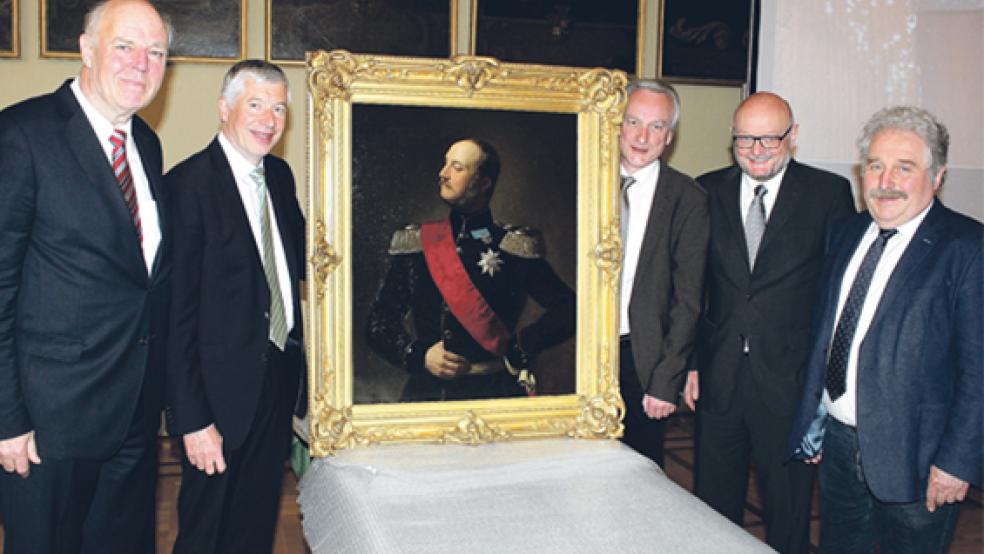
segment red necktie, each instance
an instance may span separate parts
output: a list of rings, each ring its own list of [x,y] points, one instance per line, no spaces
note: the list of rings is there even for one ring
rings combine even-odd
[[[139,239],[142,245],[142,229],[135,188],[127,160],[125,151],[126,133],[116,128],[109,139],[113,146],[112,155],[112,162],[114,174],[118,182],[122,194],[129,211]]]

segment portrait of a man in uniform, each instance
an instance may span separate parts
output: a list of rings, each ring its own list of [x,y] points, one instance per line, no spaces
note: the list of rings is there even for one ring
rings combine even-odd
[[[535,359],[540,352],[575,335],[575,293],[546,261],[542,234],[534,227],[503,224],[494,220],[490,207],[502,164],[496,148],[480,138],[466,138],[449,145],[435,183],[436,194],[447,207],[447,214],[439,219],[407,225],[393,233],[389,247],[389,266],[369,310],[365,331],[367,343],[372,352],[408,374],[400,399],[406,402],[499,398],[536,394]],[[520,327],[520,318],[530,298],[543,309],[535,320]]]

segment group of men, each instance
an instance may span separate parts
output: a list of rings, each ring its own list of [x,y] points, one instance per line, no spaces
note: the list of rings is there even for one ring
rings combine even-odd
[[[157,437],[164,405],[170,434],[183,437],[184,451],[176,552],[271,552],[293,416],[305,373],[298,292],[304,269],[304,223],[288,164],[269,154],[284,132],[289,104],[288,82],[279,67],[251,59],[236,64],[227,72],[219,98],[220,130],[212,143],[162,176],[162,150],[157,135],[135,114],[153,100],[164,78],[172,32],[168,22],[145,0],[111,0],[97,4],[87,15],[80,40],[81,70],[53,92],[0,111],[0,440],[0,490],[6,553],[147,553],[156,551]]]
[[[289,166],[269,153],[284,132],[290,96],[284,72],[270,63],[247,59],[228,70],[218,102],[221,130],[209,145],[162,176],[161,144],[136,113],[154,99],[164,76],[172,30],[145,0],[107,0],[90,10],[80,42],[82,70],[57,90],[0,111],[0,465],[0,501],[7,552],[153,552],[158,418],[163,406],[170,433],[183,436],[184,453],[176,552],[270,552],[293,413],[304,413],[300,286],[304,271],[304,225]],[[660,161],[674,137],[681,112],[678,94],[664,82],[631,82],[620,138],[623,263],[619,308],[620,380],[626,406],[624,442],[661,464],[664,423],[682,401],[698,412],[696,494],[729,519],[741,523],[750,465],[759,477],[768,543],[781,552],[806,552],[813,477],[819,463],[822,495],[821,549],[832,551],[928,552],[945,550],[968,486],[981,483],[982,397],[981,225],[944,207],[934,196],[945,176],[948,139],[945,127],[923,109],[894,107],[874,114],[860,140],[864,213],[856,214],[848,180],[792,160],[798,131],[789,103],[771,93],[755,93],[739,105],[732,124],[734,165],[693,180]],[[442,400],[532,393],[531,361],[540,351],[574,335],[574,294],[545,261],[537,232],[493,223],[489,206],[499,172],[498,153],[480,138],[451,144],[437,184],[449,218],[397,231],[390,246],[391,264],[371,311],[366,338],[380,355],[409,372],[405,400]],[[547,308],[537,322],[515,330],[527,296]],[[404,325],[412,312],[414,334]]]
[[[910,107],[887,108],[873,115],[860,138],[861,198],[868,209],[858,215],[847,179],[792,160],[798,129],[788,102],[773,93],[759,92],[742,101],[731,122],[734,165],[691,180],[660,161],[671,142],[680,116],[679,98],[671,86],[654,80],[630,82],[621,133],[621,222],[624,251],[620,305],[620,379],[626,409],[624,442],[662,465],[665,420],[676,411],[679,396],[697,414],[695,494],[731,521],[742,523],[750,467],[754,468],[762,501],[767,543],[780,552],[807,552],[811,496],[818,463],[821,489],[821,552],[943,552],[952,537],[959,507],[970,485],[981,486],[984,385],[981,224],[946,208],[934,197],[944,179],[949,138],[945,127],[926,111]]]

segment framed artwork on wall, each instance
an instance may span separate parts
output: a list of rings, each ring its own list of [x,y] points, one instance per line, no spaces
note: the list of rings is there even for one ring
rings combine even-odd
[[[504,61],[582,67],[600,67],[620,69],[630,74],[638,74],[641,70],[646,0],[612,0],[605,2],[594,0],[473,0],[472,13],[472,42],[470,52],[482,56],[491,56]]]
[[[425,57],[447,57],[456,51],[455,35],[452,30],[457,17],[457,0],[266,0],[266,56],[268,60],[290,65],[304,63],[305,51],[342,49],[350,52]]]
[[[245,57],[245,0],[160,0],[154,4],[160,12],[169,18],[174,30],[174,37],[169,52],[169,61],[219,62],[237,61]],[[79,57],[78,38],[83,31],[85,15],[99,0],[40,0],[41,14],[41,56],[48,58],[75,58]]]
[[[617,131],[625,101],[624,72],[503,63],[488,57],[458,56],[448,59],[355,55],[346,51],[308,52],[308,257],[305,329],[309,367],[309,436],[313,455],[322,457],[342,448],[400,442],[475,443],[542,437],[614,438],[621,435],[624,410],[617,383],[617,288],[621,260],[617,197]],[[456,398],[430,397],[427,388],[413,385],[417,376],[433,379],[408,367],[405,338],[427,345],[442,343],[452,352],[451,326],[431,337],[428,315],[444,318],[440,302],[429,304],[436,290],[416,277],[447,265],[401,271],[428,247],[427,224],[455,219],[445,199],[445,174],[457,161],[456,146],[467,138],[481,139],[498,151],[497,175],[489,206],[496,224],[474,230],[470,240],[486,242],[472,282],[480,290],[495,279],[512,294],[520,289],[527,313],[502,315],[510,334],[544,322],[536,310],[549,310],[549,294],[514,287],[513,272],[545,263],[552,268],[551,286],[576,294],[564,336],[536,356],[529,366],[537,378],[537,395],[516,394],[517,388],[478,389]],[[536,235],[544,248],[526,250],[522,261],[494,237],[501,226],[528,237]],[[471,378],[473,368],[509,379],[502,358],[494,355],[453,379]],[[441,289],[449,310],[455,310],[454,291],[465,289]],[[472,263],[460,252],[462,265]]]
[[[750,56],[755,32],[754,25],[753,0],[661,0],[657,65],[658,77],[668,81],[734,85],[746,82],[749,71]]]
[[[19,36],[17,0],[0,0],[0,58],[14,58],[19,57]]]

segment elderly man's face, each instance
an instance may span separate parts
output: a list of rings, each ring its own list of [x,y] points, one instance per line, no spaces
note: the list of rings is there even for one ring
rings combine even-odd
[[[758,181],[765,181],[779,174],[788,165],[797,135],[797,127],[793,123],[784,103],[772,94],[761,94],[748,98],[735,115],[732,134],[736,137],[782,137],[774,148],[763,145],[762,140],[755,140],[749,148],[741,148],[736,140],[733,149],[734,157],[744,173]]]
[[[673,116],[673,104],[670,96],[645,89],[637,89],[629,97],[622,124],[620,138],[620,151],[621,165],[627,173],[632,174],[656,161],[673,139],[671,127]]]
[[[87,98],[93,103],[97,110],[115,124],[124,122],[137,111],[149,104],[159,90],[166,66],[168,46],[168,34],[160,15],[148,3],[131,0],[119,0],[107,6],[94,36],[83,34],[80,38],[80,47],[83,63],[80,85]]]
[[[934,175],[930,172],[931,158],[929,148],[923,139],[913,132],[897,129],[887,129],[877,133],[872,140],[862,170],[862,186],[867,207],[878,226],[884,229],[897,227],[911,220],[931,204],[944,175],[944,167]]]
[[[479,178],[478,169],[481,161],[482,153],[480,147],[475,143],[469,140],[463,140],[453,144],[446,153],[444,165],[439,173],[440,196],[447,203],[456,207],[470,207],[485,193],[488,180]]]
[[[247,160],[256,165],[267,155],[280,139],[285,128],[288,110],[287,101],[288,89],[284,83],[274,82],[257,82],[254,78],[246,76],[243,82],[243,89],[231,105],[221,96],[219,100],[219,108],[223,134]]]

